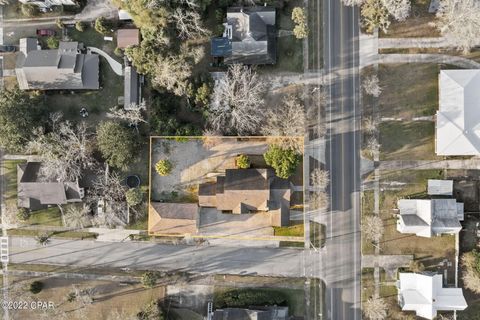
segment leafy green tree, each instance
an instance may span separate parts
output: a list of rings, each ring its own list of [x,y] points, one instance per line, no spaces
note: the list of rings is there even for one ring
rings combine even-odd
[[[361,8],[361,17],[362,23],[367,32],[373,32],[374,29],[378,27],[380,29],[384,32],[386,32],[390,24],[389,17],[389,13],[384,4],[382,0],[366,0]]]
[[[150,271],[146,271],[142,276],[141,281],[142,285],[146,288],[153,288],[156,284],[159,278],[159,276],[158,272]]]
[[[141,189],[139,188],[130,188],[126,193],[126,198],[127,204],[131,207],[133,207],[140,204],[142,202],[143,198],[143,193]]]
[[[86,26],[85,27],[85,23],[81,21],[77,21],[75,24],[75,27],[77,31],[82,32],[84,31]]]
[[[34,130],[42,122],[39,111],[42,107],[41,101],[37,95],[21,91],[17,88],[13,90],[0,90],[0,145],[10,152],[21,152],[28,142],[32,139]]]
[[[250,168],[251,163],[249,157],[246,155],[242,154],[237,157],[236,158],[236,163],[237,167],[241,169],[245,169]]]
[[[267,164],[268,165],[274,168],[275,172],[278,177],[286,179],[292,175],[297,167],[301,160],[301,155],[293,149],[289,148],[283,148],[277,145],[270,145],[268,151],[264,154],[264,158]]]
[[[294,34],[297,39],[302,39],[307,37],[308,35],[307,20],[306,16],[305,9],[300,7],[295,7],[292,12],[292,17],[291,15],[292,20],[295,24],[293,31]]]
[[[23,15],[27,17],[33,17],[38,15],[39,13],[39,11],[37,6],[33,4],[23,4],[21,5],[21,9],[22,15]]]
[[[169,20],[169,16],[171,12],[171,5],[162,4],[162,1],[151,1],[155,5],[150,6],[146,6],[146,0],[131,0],[127,1],[119,0],[113,0],[113,2],[116,6],[128,11],[132,17],[134,21],[136,26],[140,28],[157,27],[167,27]],[[168,0],[164,3],[170,3]]]
[[[128,165],[132,163],[135,157],[137,142],[136,136],[133,131],[123,126],[119,123],[114,121],[107,121],[100,124],[97,129],[97,141],[98,147],[102,155],[108,164],[115,168],[126,169]]]
[[[65,27],[65,25],[63,21],[59,18],[57,18],[55,22],[56,26],[60,29],[64,29]]]
[[[100,17],[95,20],[95,30],[99,33],[103,34],[104,35],[108,34],[110,31],[110,27],[105,17]]]
[[[170,174],[173,169],[173,165],[172,164],[169,160],[165,159],[161,159],[163,160],[160,160],[156,163],[155,168],[156,172],[161,176],[166,176]]]
[[[50,49],[55,49],[59,47],[59,39],[58,39],[54,36],[49,36],[46,41],[47,47]]]
[[[43,283],[40,281],[33,281],[30,285],[29,290],[31,293],[36,294],[42,291],[43,287]]]
[[[124,55],[124,53],[122,49],[117,47],[116,49],[115,47],[114,54],[119,57],[123,57]]]
[[[212,90],[211,86],[207,83],[203,83],[197,90],[195,97],[195,101],[197,104],[201,104],[202,106],[206,106],[209,104],[210,100],[210,96],[212,92]]]

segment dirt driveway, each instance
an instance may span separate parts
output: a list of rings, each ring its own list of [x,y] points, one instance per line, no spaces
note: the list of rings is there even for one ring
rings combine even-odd
[[[266,235],[273,236],[274,232],[273,231],[271,219],[269,213],[241,214],[224,214],[214,208],[200,208],[199,227],[199,233],[206,235],[217,235],[240,236],[264,236]]]

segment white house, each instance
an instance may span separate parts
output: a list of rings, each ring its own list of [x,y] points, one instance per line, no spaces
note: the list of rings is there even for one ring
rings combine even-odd
[[[415,311],[417,316],[429,319],[433,319],[437,316],[437,311],[446,311],[463,310],[468,307],[461,288],[443,288],[442,282],[443,276],[439,274],[400,273],[398,282],[397,283],[399,304],[403,311]]]
[[[414,233],[418,236],[425,237],[429,237],[436,235],[448,233],[449,234],[458,233],[462,227],[459,221],[463,221],[464,217],[464,208],[463,203],[457,203],[455,199],[403,199],[398,201],[398,206],[400,213],[397,223],[397,230],[402,233]]]
[[[480,155],[480,112],[478,112],[480,105],[480,70],[473,69],[471,70],[441,70],[439,77],[439,109],[436,115],[436,140],[435,147],[437,155],[451,156],[456,155]]]

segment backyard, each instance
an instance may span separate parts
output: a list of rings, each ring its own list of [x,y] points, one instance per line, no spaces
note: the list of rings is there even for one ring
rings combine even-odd
[[[440,36],[438,29],[433,24],[436,20],[435,14],[428,11],[431,0],[411,0],[411,8],[410,17],[403,22],[393,21],[390,25],[387,33],[380,32],[380,37],[402,38],[407,37],[435,37]]]

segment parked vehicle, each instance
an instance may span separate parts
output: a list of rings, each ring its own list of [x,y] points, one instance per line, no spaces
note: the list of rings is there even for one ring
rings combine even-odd
[[[37,29],[36,33],[38,37],[39,36],[55,36],[56,33],[55,30],[49,29]]]
[[[16,46],[6,45],[0,45],[0,52],[15,52],[16,50]]]

